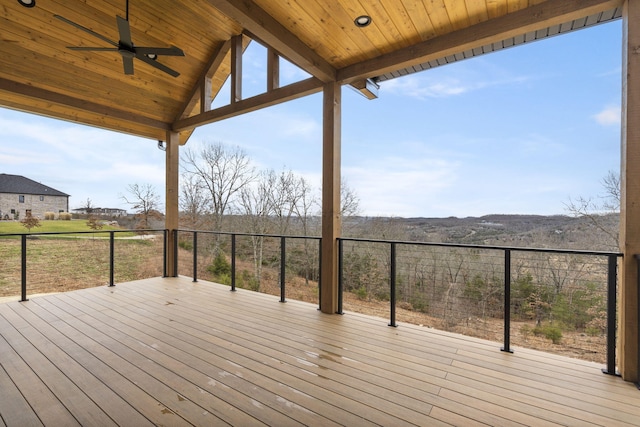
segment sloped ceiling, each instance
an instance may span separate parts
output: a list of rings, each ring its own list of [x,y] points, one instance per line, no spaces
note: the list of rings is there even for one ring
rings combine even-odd
[[[72,1],[37,0],[34,7],[24,7],[16,0],[5,0],[0,7],[0,106],[62,119],[163,141],[168,130],[180,130],[183,143],[196,126],[321,90],[323,82],[334,81],[349,84],[371,79],[381,81],[507,47],[620,17],[622,0],[423,0],[242,0],[130,0],[128,13],[134,46],[176,46],[184,50],[184,56],[161,56],[156,61],[179,72],[179,77],[173,77],[142,61],[134,60],[134,75],[124,75],[121,55],[116,52],[70,50],[69,46],[109,46],[105,41],[56,17],[61,16],[117,43],[119,37],[116,16],[127,17],[126,0],[100,0]],[[289,88],[275,88],[272,93],[245,100],[236,98],[224,111],[208,111],[210,100],[216,96],[231,72],[233,46],[245,47],[250,40],[256,40],[311,74],[313,78]],[[360,15],[369,15],[373,22],[365,28],[356,27],[353,20]],[[241,40],[239,46],[231,40]]]

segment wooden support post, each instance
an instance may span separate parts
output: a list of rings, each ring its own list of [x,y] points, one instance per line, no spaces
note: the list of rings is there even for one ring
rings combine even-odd
[[[242,35],[232,37],[231,42],[231,104],[242,100],[242,58],[243,50]]]
[[[176,234],[173,232],[179,228],[179,209],[178,205],[179,193],[179,133],[168,131],[166,135],[166,169],[165,224],[165,228],[169,230],[167,245],[167,277],[177,277],[177,267],[175,264],[175,249],[177,246],[175,243]]]
[[[619,370],[624,380],[636,382],[640,381],[638,354],[639,338],[638,316],[640,307],[638,301],[638,272],[636,254],[640,254],[640,25],[640,0],[626,0],[623,9],[622,109],[621,158],[620,248],[624,255],[620,275],[619,348],[618,352]]]
[[[267,51],[267,92],[270,92],[280,87],[279,83],[280,81],[280,67],[279,56],[275,50],[269,48]]]
[[[325,83],[323,90],[323,165],[322,196],[322,237],[321,295],[320,308],[323,313],[335,314],[338,309],[338,246],[337,239],[340,235],[341,229],[340,204],[340,187],[341,175],[340,171],[341,157],[341,86],[336,82]]]
[[[200,114],[211,110],[211,104],[213,100],[212,95],[212,78],[208,76],[205,76],[201,84],[200,89]]]

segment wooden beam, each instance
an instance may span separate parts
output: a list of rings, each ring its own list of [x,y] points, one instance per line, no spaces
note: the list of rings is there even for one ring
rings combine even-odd
[[[322,177],[322,228],[321,257],[322,261],[320,291],[321,296],[320,309],[323,313],[335,314],[338,310],[338,244],[337,240],[341,231],[340,201],[341,163],[341,86],[335,82],[324,84],[323,93],[323,144]]]
[[[267,48],[267,91],[269,92],[280,87],[280,65],[279,56],[275,50],[271,48]]]
[[[211,103],[213,102],[212,91],[212,78],[206,76],[201,83],[200,88],[200,114],[211,110]]]
[[[165,184],[166,188],[165,197],[165,228],[169,231],[167,253],[167,275],[170,277],[177,277],[177,267],[175,261],[175,237],[174,230],[179,229],[179,138],[179,133],[168,131],[166,135],[166,180]]]
[[[623,9],[622,111],[621,162],[620,248],[624,255],[620,273],[619,351],[619,370],[624,380],[636,382],[640,381],[639,340],[639,315],[640,305],[638,299],[638,264],[640,260],[635,257],[640,254],[640,47],[640,26],[640,0],[628,0]]]
[[[231,40],[231,105],[242,100],[242,83],[243,79],[242,72],[242,56],[243,52],[242,35],[236,35]]]
[[[386,54],[338,70],[337,80],[342,83],[351,83],[360,79],[373,77],[443,57],[504,40],[527,32],[560,24],[589,15],[621,6],[624,0],[548,0],[533,6],[493,19],[438,37]]]
[[[324,82],[334,81],[336,77],[336,69],[305,44],[286,28],[251,0],[237,1],[233,0],[207,0],[210,4],[232,19],[236,21],[249,32],[251,38],[257,40],[274,49],[282,56],[320,80]]]
[[[140,124],[162,130],[169,130],[170,126],[168,123],[142,116],[129,111],[120,110],[112,108],[96,103],[53,92],[48,90],[0,78],[0,90],[1,90],[65,106],[71,109],[81,110],[130,122]]]
[[[179,132],[190,130],[199,126],[223,120],[228,118],[238,116],[250,112],[312,94],[321,91],[323,83],[314,77],[279,88],[272,91],[239,101],[231,105],[224,106],[198,115],[176,121],[173,125],[173,130]]]
[[[204,68],[202,70],[200,75],[192,89],[186,103],[182,106],[180,114],[176,116],[175,120],[183,119],[192,113],[198,101],[202,103],[207,101],[202,94],[203,90],[203,85],[206,85],[207,78],[209,82],[217,70],[223,62],[231,47],[231,41],[229,40],[219,46],[215,51]],[[208,97],[212,97],[210,93]]]

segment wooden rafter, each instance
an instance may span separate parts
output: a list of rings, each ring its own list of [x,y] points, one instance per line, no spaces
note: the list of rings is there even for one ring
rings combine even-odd
[[[276,50],[279,54],[307,72],[324,82],[335,81],[336,75],[336,69],[266,12],[250,0],[240,1],[218,0],[208,0],[209,4],[236,21],[250,34],[251,38],[260,41]]]
[[[295,83],[249,98],[241,100],[233,104],[225,106],[194,116],[176,121],[173,125],[173,129],[179,132],[191,130],[199,126],[219,121],[240,115],[263,108],[316,93],[322,90],[322,81],[312,77],[311,78]]]
[[[209,85],[214,74],[224,60],[230,49],[231,44],[230,39],[220,45],[216,50],[202,71],[191,91],[191,93],[176,120],[184,118],[191,114],[197,103],[201,103],[201,112],[211,110],[206,105],[210,105],[212,96],[211,91],[207,91],[204,87]]]
[[[6,91],[11,93],[20,95],[49,102],[71,108],[94,113],[134,123],[142,124],[166,131],[170,129],[170,125],[166,123],[126,111],[104,106],[104,105],[94,102],[76,98],[44,89],[0,78],[0,91]]]

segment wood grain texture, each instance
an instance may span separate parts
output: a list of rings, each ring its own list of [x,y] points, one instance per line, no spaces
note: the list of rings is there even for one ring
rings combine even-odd
[[[640,417],[640,396],[634,385],[601,373],[597,364],[520,348],[513,355],[501,352],[497,343],[402,323],[396,328],[387,327],[387,320],[359,314],[325,315],[314,305],[293,301],[280,303],[277,297],[245,291],[230,292],[228,287],[202,281],[193,284],[190,278],[156,278],[107,287],[94,288],[0,304],[0,384],[4,398],[0,400],[0,420],[6,425],[284,425],[394,425],[464,426],[487,425],[516,426],[522,425],[633,426]]]
[[[38,2],[37,7],[25,8],[15,1],[5,2],[0,10],[0,80],[16,83],[0,89],[0,106],[100,127],[161,141],[175,122],[191,118],[209,109],[201,103],[216,98],[231,70],[231,54],[219,55],[221,48],[235,36],[253,37],[324,83],[338,79],[342,83],[376,77],[380,71],[394,72],[423,63],[425,59],[425,44],[437,46],[426,55],[435,60],[467,50],[476,38],[462,39],[455,35],[478,25],[497,29],[483,36],[483,42],[500,42],[505,25],[510,28],[509,35],[523,36],[532,24],[542,30],[558,8],[565,7],[567,20],[622,6],[622,0],[426,0],[420,1],[398,0],[243,0],[192,0],[188,1],[140,0],[131,3],[129,19],[134,45],[166,47],[174,45],[182,49],[186,56],[161,56],[157,61],[181,73],[174,78],[141,61],[134,60],[134,75],[123,75],[122,59],[117,52],[70,51],[69,46],[111,47],[109,43],[55,17],[61,16],[114,42],[118,41],[116,16],[125,17],[124,2],[119,0],[77,2]],[[353,19],[366,13],[374,20],[367,28],[357,28]],[[180,141],[184,144],[192,132],[192,128],[182,131]],[[517,18],[528,11],[533,11],[528,20]],[[34,91],[12,90],[30,85]],[[257,108],[268,107],[268,96]],[[43,106],[43,99],[52,107]]]

